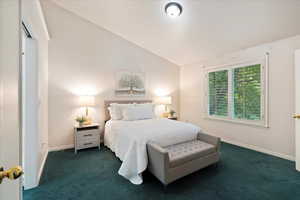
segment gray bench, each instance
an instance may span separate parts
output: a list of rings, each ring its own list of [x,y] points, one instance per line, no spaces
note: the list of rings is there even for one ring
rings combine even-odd
[[[199,133],[197,139],[197,140],[190,141],[166,147],[162,147],[152,141],[147,144],[148,157],[149,161],[148,166],[149,171],[161,181],[165,186],[172,182],[182,177],[215,163],[219,162],[220,138],[216,137],[202,133]]]

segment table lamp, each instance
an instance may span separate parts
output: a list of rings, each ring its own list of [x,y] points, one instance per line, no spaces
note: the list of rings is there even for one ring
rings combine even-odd
[[[172,97],[170,96],[163,96],[159,97],[156,97],[155,101],[154,102],[159,105],[164,105],[165,107],[165,113],[162,114],[162,117],[168,117],[169,113],[168,112],[168,105],[171,105],[172,103]]]
[[[93,96],[80,96],[79,103],[80,101],[80,106],[84,107],[86,108],[85,112],[86,110],[86,115],[87,121],[83,124],[87,125],[90,125],[92,123],[92,119],[89,116],[89,107],[95,106],[95,97]]]

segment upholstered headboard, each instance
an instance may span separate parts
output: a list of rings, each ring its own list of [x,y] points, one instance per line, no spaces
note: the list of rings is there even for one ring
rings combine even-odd
[[[105,121],[106,121],[110,119],[109,110],[108,112],[108,107],[109,107],[111,103],[126,104],[130,104],[135,103],[139,104],[146,103],[152,103],[152,100],[106,100],[105,102],[104,100],[104,105]]]

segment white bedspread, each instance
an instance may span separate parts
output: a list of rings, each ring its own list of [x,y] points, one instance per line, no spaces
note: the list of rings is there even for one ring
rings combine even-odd
[[[196,138],[200,128],[194,125],[188,123],[165,119],[152,119],[148,120],[128,121],[111,120],[106,123],[105,130],[105,145],[111,149],[122,162],[121,166],[118,173],[135,184],[141,184],[143,181],[142,176],[142,172],[147,168],[148,160],[146,146],[147,142],[154,141],[162,146],[166,146],[192,140]]]

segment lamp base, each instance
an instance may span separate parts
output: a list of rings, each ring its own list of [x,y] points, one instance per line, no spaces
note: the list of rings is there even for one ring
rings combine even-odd
[[[167,112],[163,113],[160,115],[164,118],[168,118],[169,117],[169,113]]]
[[[92,123],[92,119],[89,117],[85,117],[88,119],[82,124],[85,125],[91,125]]]

